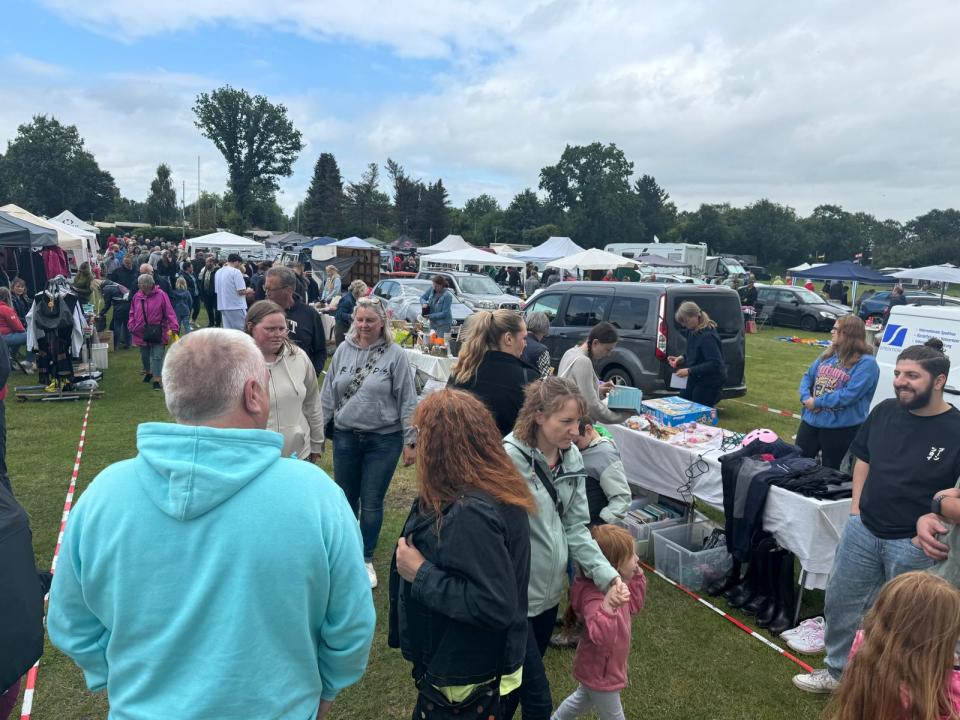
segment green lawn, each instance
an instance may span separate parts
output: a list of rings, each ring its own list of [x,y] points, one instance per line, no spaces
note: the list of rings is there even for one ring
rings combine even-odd
[[[627,716],[669,719],[712,718],[719,720],[774,718],[814,719],[821,714],[823,699],[794,690],[789,678],[800,669],[658,578],[651,575],[646,609],[636,618],[630,668],[631,685],[623,694]],[[30,515],[38,566],[49,567],[58,532],[60,517],[78,440],[84,403],[18,404],[8,399],[8,462],[16,494]],[[135,350],[109,354],[110,364],[103,386],[107,396],[93,403],[78,486],[80,493],[105,465],[134,454],[137,423],[168,419],[160,393],[140,382],[138,356]],[[380,619],[366,677],[338,697],[331,717],[347,719],[408,719],[414,696],[408,665],[385,642],[386,593],[384,583],[373,592]],[[748,394],[743,401],[797,412],[797,391],[800,375],[820,351],[815,348],[779,342],[773,338],[796,332],[776,327],[747,337]],[[74,720],[106,717],[107,701],[87,691],[77,667],[48,644],[41,665],[33,715],[38,720]],[[390,504],[377,558],[378,574],[386,579],[390,553],[414,490],[413,470],[398,469],[388,498]],[[741,431],[767,426],[790,438],[799,423],[728,399],[721,404],[721,425]],[[556,703],[576,686],[571,674],[572,652],[551,650],[546,657]],[[823,593],[807,593],[805,612],[820,611]],[[11,386],[20,383],[23,376],[13,376]]]

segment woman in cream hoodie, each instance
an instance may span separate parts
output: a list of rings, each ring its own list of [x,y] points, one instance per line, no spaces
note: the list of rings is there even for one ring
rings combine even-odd
[[[246,315],[246,332],[251,335],[263,354],[267,364],[269,375],[270,413],[266,429],[280,433],[284,439],[282,455],[315,462],[321,455],[324,439],[323,429],[324,425],[319,388],[314,367],[306,353],[289,341],[285,313],[280,306],[270,300],[261,300],[252,305]]]

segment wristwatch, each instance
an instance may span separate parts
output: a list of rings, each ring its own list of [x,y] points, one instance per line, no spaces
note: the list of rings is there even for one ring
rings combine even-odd
[[[941,493],[934,496],[931,502],[931,508],[932,512],[938,515],[942,515],[942,500],[946,497],[951,497],[945,493]]]

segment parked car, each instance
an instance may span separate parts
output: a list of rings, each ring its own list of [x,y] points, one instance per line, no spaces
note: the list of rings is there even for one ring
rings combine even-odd
[[[880,291],[861,303],[858,314],[862,319],[866,320],[871,316],[882,316],[889,304],[891,291]],[[940,305],[941,295],[924,291],[906,290],[905,295],[907,305],[929,306]],[[960,306],[960,299],[949,296],[944,296],[942,304],[952,306]]]
[[[618,328],[622,340],[611,355],[597,362],[598,376],[616,383],[640,388],[647,395],[671,392],[668,385],[673,372],[666,361],[668,356],[684,354],[686,339],[675,319],[676,308],[684,301],[693,300],[717,322],[728,373],[722,398],[739,397],[746,393],[745,374],[745,334],[740,302],[736,292],[725,287],[679,283],[621,283],[577,281],[558,283],[546,288],[526,304],[525,313],[544,312],[551,320],[551,329],[544,342],[550,353],[552,365],[556,368],[564,352],[585,340],[592,326],[601,321],[608,321]]]
[[[458,271],[440,271],[431,270],[418,272],[417,279],[430,280],[436,275],[440,275],[447,279],[448,284],[460,301],[472,310],[520,309],[522,302],[519,297],[503,293],[494,280],[487,275]]]
[[[422,306],[420,297],[430,289],[432,284],[429,280],[415,279],[397,279],[382,280],[374,287],[373,294],[385,300],[388,317],[409,322],[415,322],[421,314]],[[474,312],[455,296],[451,308],[454,325],[460,324]]]
[[[768,313],[768,323],[775,325],[798,327],[807,332],[830,329],[837,318],[852,312],[850,307],[824,299],[816,293],[801,287],[785,286],[770,286],[757,284],[758,298],[755,307],[758,314]]]

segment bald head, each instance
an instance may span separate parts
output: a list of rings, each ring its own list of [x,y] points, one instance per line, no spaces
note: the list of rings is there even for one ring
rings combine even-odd
[[[141,275],[146,274],[153,275],[153,267],[148,263],[142,263],[139,269],[139,272]]]

